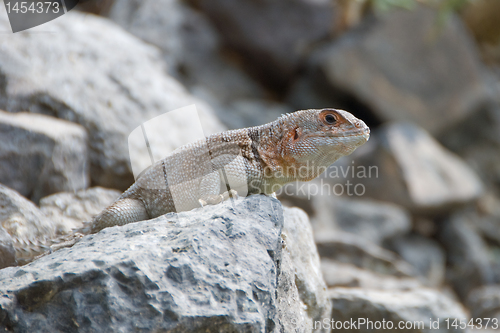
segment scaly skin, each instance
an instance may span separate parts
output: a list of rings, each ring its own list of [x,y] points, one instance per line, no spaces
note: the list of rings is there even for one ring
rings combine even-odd
[[[316,110],[312,109],[287,114],[268,124],[214,134],[203,140],[181,147],[171,155],[153,165],[113,204],[98,215],[92,223],[91,232],[94,233],[106,227],[155,218],[166,213],[190,210],[201,205],[218,203],[231,193],[245,196],[251,194],[271,194],[287,183],[295,181],[308,181],[314,179],[339,158],[349,154],[368,140],[370,131],[366,124],[346,111],[331,109]],[[228,179],[229,187],[225,184]]]
[[[154,218],[167,213],[185,211],[208,204],[216,204],[232,195],[246,196],[252,194],[271,194],[287,183],[295,181],[308,181],[317,177],[330,165],[343,156],[348,155],[369,139],[370,130],[364,123],[346,111],[332,109],[312,110],[299,111],[285,115],[270,123],[254,127],[228,131],[212,135],[203,140],[179,148],[171,155],[156,163],[140,176],[134,184],[118,198],[116,202],[104,210],[91,222],[85,222],[86,226],[69,235],[53,240],[14,242],[18,263],[26,263],[35,258],[63,247],[72,246],[85,234],[98,232],[104,228]]]

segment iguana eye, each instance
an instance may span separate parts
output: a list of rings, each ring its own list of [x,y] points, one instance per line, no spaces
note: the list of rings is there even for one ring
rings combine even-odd
[[[325,115],[324,119],[327,124],[334,124],[336,121],[336,117],[332,114],[329,114]]]

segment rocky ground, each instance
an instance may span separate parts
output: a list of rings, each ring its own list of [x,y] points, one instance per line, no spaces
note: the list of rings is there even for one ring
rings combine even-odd
[[[492,330],[500,319],[500,31],[496,0],[481,0],[447,13],[425,5],[379,11],[372,0],[357,8],[347,1],[159,0],[88,1],[66,15],[29,31],[11,34],[3,4],[0,9],[0,268],[0,330],[19,332],[171,331],[175,332],[328,332],[332,329],[349,332],[390,331],[377,323],[408,324],[402,332],[473,332],[481,324]],[[25,265],[28,258],[13,247],[67,234],[104,208],[132,183],[137,173],[128,156],[149,160],[147,151],[129,143],[129,134],[145,122],[156,154],[165,154],[198,135],[265,123],[299,108],[343,107],[365,121],[372,128],[372,139],[350,156],[340,160],[316,181],[287,185],[276,199],[259,196],[109,229],[84,238],[72,248],[62,249]],[[197,117],[187,118],[188,110],[171,114],[167,127],[153,126],[164,113],[195,104]],[[338,328],[336,323],[366,320],[375,324]]]

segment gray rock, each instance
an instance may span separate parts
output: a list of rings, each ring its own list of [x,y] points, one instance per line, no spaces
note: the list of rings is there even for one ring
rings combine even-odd
[[[447,255],[447,278],[461,299],[465,299],[471,290],[482,285],[494,283],[494,273],[490,259],[490,253],[487,244],[481,236],[474,226],[476,221],[474,212],[468,211],[458,211],[445,221],[439,235],[439,239],[445,248]]]
[[[364,114],[363,115],[358,112],[358,107],[354,108],[352,104],[344,100],[343,97],[350,96],[343,92],[334,94],[333,90],[328,82],[325,82],[325,78],[321,75],[321,71],[314,70],[315,66],[309,63],[309,67],[303,75],[298,77],[291,85],[287,92],[285,99],[287,103],[298,109],[306,109],[312,106],[315,108],[326,108],[334,106],[338,108],[348,110],[356,116],[364,120],[369,127],[373,126],[372,122],[368,120]],[[309,59],[315,59],[312,55]]]
[[[462,306],[445,295],[437,291],[429,289],[422,289],[406,291],[383,291],[341,288],[337,288],[329,290],[329,296],[332,301],[332,317],[336,322],[347,321],[350,326],[351,321],[359,325],[344,330],[348,332],[389,332],[394,329],[399,331],[408,332],[432,333],[439,332],[467,332],[463,329],[454,329],[451,325],[455,318],[465,320],[467,315]],[[398,330],[400,324],[409,326],[401,326],[402,330]]]
[[[314,210],[316,211],[314,227],[317,233],[321,233],[324,230],[340,230],[354,234],[378,245],[382,245],[383,241],[392,238],[408,233],[411,229],[411,221],[409,213],[405,210],[397,205],[366,199],[350,199],[341,197],[323,196],[315,196],[313,200]]]
[[[51,21],[33,30],[30,34],[11,34],[4,36],[0,58],[0,107],[10,112],[27,111],[46,114],[81,124],[88,132],[90,151],[90,176],[93,184],[112,188],[125,189],[133,182],[127,138],[132,130],[150,119],[176,109],[196,103],[205,135],[224,129],[205,104],[194,98],[174,79],[166,74],[160,51],[125,32],[115,24],[105,19],[72,11],[58,19]],[[173,150],[171,138],[175,138],[181,134],[196,134],[192,116],[187,119],[179,118],[154,132],[147,133],[149,138],[164,139],[165,145]],[[0,18],[0,28],[6,31],[11,29],[5,15]],[[49,30],[55,33],[38,33]]]
[[[477,212],[475,220],[475,224],[476,228],[480,231],[483,237],[489,240],[498,246],[500,246],[500,198],[490,191],[480,198],[477,203]]]
[[[260,77],[268,84],[283,86],[291,75],[295,73],[300,63],[314,43],[330,35],[334,25],[333,21],[335,14],[333,2],[324,0],[315,1],[307,0],[278,1],[266,0],[257,2],[250,0],[231,1],[233,0],[203,1],[192,0],[199,8],[209,16],[227,45],[236,50],[243,56],[251,72]]]
[[[83,127],[70,122],[42,115],[23,113],[14,114],[0,111],[0,158],[0,182],[36,202],[44,196],[63,191],[75,191],[87,187],[89,183],[89,174],[87,144],[87,135]]]
[[[298,322],[297,318],[303,318],[305,331],[309,331],[313,327],[315,321],[319,321],[330,317],[331,305],[326,296],[326,287],[320,266],[319,256],[314,241],[312,229],[307,215],[303,210],[296,208],[284,208],[284,227],[282,231],[282,236],[284,245],[283,254],[283,267],[287,266],[294,269],[289,275],[294,279],[290,285],[290,290],[298,289],[298,295],[303,306],[302,311],[298,311],[299,317],[293,317],[283,322],[290,323]],[[285,308],[283,309],[284,313],[293,314],[285,309],[295,302],[291,293],[287,293],[286,302],[281,303]],[[284,332],[294,331],[294,327],[299,325],[291,325]]]
[[[109,17],[129,32],[142,39],[160,48],[169,73],[178,79],[196,96],[210,104],[223,123],[231,129],[260,125],[274,120],[282,114],[294,111],[285,105],[267,100],[265,91],[256,82],[240,69],[230,57],[224,55],[222,42],[218,34],[204,15],[188,6],[185,2],[178,0],[143,1],[131,0],[116,1],[111,8]]]
[[[340,287],[361,288],[365,290],[406,290],[420,288],[424,285],[417,279],[412,277],[400,277],[384,274],[377,273],[371,270],[357,267],[354,265],[333,260],[324,257],[321,261],[321,267],[325,281],[325,282],[329,288]]]
[[[415,274],[414,270],[409,264],[398,258],[396,254],[358,237],[354,235],[344,232],[323,232],[314,235],[319,255],[323,259],[329,259],[337,261],[341,263],[351,264],[359,268],[367,269],[379,274],[388,275],[392,275],[398,277],[413,277]]]
[[[311,90],[324,91],[327,95],[337,97],[344,103],[347,96],[368,108],[381,121],[411,121],[433,133],[437,133],[462,119],[492,99],[474,43],[460,19],[452,14],[438,30],[438,12],[428,7],[419,6],[412,10],[394,10],[366,23],[364,27],[346,34],[340,39],[318,50],[311,60],[311,73],[320,73],[311,77],[314,86]]]
[[[123,0],[114,2],[109,13],[109,17],[129,32],[161,49],[168,71],[178,79],[197,95],[204,95],[198,90],[203,89],[215,97],[218,102],[224,105],[230,101],[241,98],[264,97],[264,91],[250,78],[237,67],[228,57],[224,57],[221,50],[222,44],[218,35],[206,17],[201,13],[189,7],[185,2],[178,0],[148,0],[144,1],[130,0]]]
[[[439,220],[436,220],[429,216],[415,216],[413,222],[413,231],[416,233],[425,237],[433,237],[437,234],[438,224]]]
[[[424,237],[417,234],[411,234],[394,238],[387,242],[389,248],[398,254],[404,260],[413,266],[418,275],[423,277],[422,282],[431,287],[440,287],[444,281],[445,275],[446,256],[441,246],[435,241],[429,238]]]
[[[312,315],[323,312],[318,308],[307,308],[302,299],[309,303],[313,299],[308,288],[316,283],[305,283],[305,289],[295,283],[293,255],[287,257],[284,252],[299,253],[300,249],[293,249],[291,243],[283,245],[280,237],[284,221],[282,208],[278,201],[262,196],[253,196],[235,203],[231,202],[179,214],[168,214],[155,219],[106,229],[96,234],[84,238],[71,248],[59,250],[20,268],[7,268],[0,271],[0,328],[15,331],[106,331],[121,332],[133,330],[191,332],[279,332],[290,326],[289,318],[301,319],[297,326],[286,332],[303,332]],[[299,218],[286,227],[289,240],[295,245],[302,243],[294,230],[300,227]]]
[[[88,0],[84,1],[77,1],[78,3],[75,8],[76,9],[80,11],[92,13],[98,15],[105,15],[110,12],[109,11],[115,0]],[[66,7],[68,7],[68,4],[66,4]]]
[[[490,285],[477,288],[471,291],[468,296],[466,302],[467,307],[471,310],[471,317],[476,318],[497,318],[497,320],[500,320],[500,285]]]
[[[120,195],[119,191],[100,188],[94,188],[78,191],[74,193],[58,193],[41,199],[39,208],[15,191],[0,184],[0,267],[15,265],[22,265],[33,260],[37,256],[45,253],[54,240],[58,244],[66,240],[63,236],[72,234],[73,229],[82,227],[84,221],[89,221],[103,209],[112,203]]]
[[[97,187],[81,190],[74,193],[67,192],[54,194],[50,196],[42,198],[39,203],[41,212],[57,225],[58,229],[65,234],[69,234],[71,230],[83,227],[83,221],[90,221],[105,208],[112,204],[121,194],[121,192],[114,190]]]
[[[277,102],[268,101],[261,99],[242,99],[244,98],[233,101],[225,106],[221,106],[218,113],[228,127],[233,129],[261,125],[275,120],[283,114],[290,113],[295,111],[288,106]]]
[[[0,184],[0,207],[3,207],[0,211],[0,220],[4,229],[8,231],[10,235],[27,239],[44,235],[53,235],[57,232],[55,225],[40,211],[38,207],[17,192],[7,187]]]
[[[42,240],[54,238],[59,232],[57,224],[52,221],[43,214],[33,203],[22,196],[17,192],[7,187],[0,184],[0,228],[2,236],[0,240],[0,248],[2,248],[2,256],[6,255],[4,259],[4,267],[16,263],[11,259],[12,250],[15,250],[15,259],[17,263],[21,263],[28,258],[22,249],[28,246],[32,243],[37,243]]]
[[[0,269],[10,266],[15,265],[16,261],[15,250],[13,244],[13,240],[10,234],[2,227],[0,229]]]
[[[479,197],[483,192],[483,186],[481,180],[472,169],[457,156],[444,148],[426,132],[420,128],[409,123],[393,123],[378,129],[371,138],[369,142],[359,149],[358,154],[344,160],[347,167],[354,168],[356,173],[353,179],[350,172],[346,174],[347,180],[365,190],[362,194],[380,200],[394,202],[418,214],[436,214],[446,212],[455,207],[471,201]]]
[[[499,101],[495,104],[485,107],[479,111],[474,113],[459,123],[440,134],[438,138],[443,145],[463,158],[477,173],[489,187],[500,188],[500,96]]]

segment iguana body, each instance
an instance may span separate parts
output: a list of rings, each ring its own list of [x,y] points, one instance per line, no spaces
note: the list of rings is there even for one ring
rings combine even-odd
[[[264,125],[218,133],[210,136],[203,140],[179,148],[171,155],[153,165],[113,204],[95,218],[91,228],[92,232],[96,232],[106,227],[134,222],[153,218],[169,212],[190,210],[206,203],[217,203],[228,196],[230,189],[244,195],[261,193],[271,194],[285,184],[294,181],[308,181],[316,177],[340,157],[350,154],[359,146],[369,139],[369,129],[364,123],[346,111],[331,109],[298,111],[281,117],[275,121]]]
[[[339,158],[349,154],[368,140],[370,131],[364,122],[345,111],[332,109],[315,110],[311,109],[287,114],[268,124],[214,134],[205,139],[179,148],[173,154],[154,164],[138,178],[136,182],[117,199],[113,204],[104,210],[83,228],[70,235],[46,242],[27,242],[15,243],[16,255],[22,257],[24,262],[35,257],[75,243],[85,234],[98,232],[104,228],[154,218],[170,212],[185,211],[208,204],[215,204],[235,194],[242,196],[253,194],[271,194],[287,183],[295,181],[309,181],[320,175],[325,169]]]

